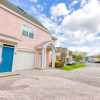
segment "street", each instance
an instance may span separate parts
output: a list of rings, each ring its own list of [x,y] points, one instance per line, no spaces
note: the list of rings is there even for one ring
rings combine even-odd
[[[87,65],[93,67],[91,66],[96,67],[100,67],[100,63],[87,63]]]

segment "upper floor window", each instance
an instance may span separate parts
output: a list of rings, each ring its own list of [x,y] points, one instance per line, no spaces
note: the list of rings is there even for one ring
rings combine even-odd
[[[22,31],[22,35],[33,39],[34,37],[34,29],[24,24],[23,23]]]

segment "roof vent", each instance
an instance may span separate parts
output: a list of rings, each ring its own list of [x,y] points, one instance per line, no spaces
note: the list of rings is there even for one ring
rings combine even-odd
[[[16,8],[18,8],[22,11],[25,11],[19,7]]]
[[[25,15],[27,13],[22,9],[20,7],[16,7],[19,9],[24,12]]]

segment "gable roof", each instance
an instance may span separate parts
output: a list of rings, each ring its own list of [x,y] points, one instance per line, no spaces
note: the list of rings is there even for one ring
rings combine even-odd
[[[68,49],[67,48],[57,47],[55,48],[57,49],[56,53],[67,52]]]
[[[56,47],[57,51],[55,52],[58,53],[62,51],[62,47]]]
[[[67,48],[62,48],[62,52],[67,52]]]
[[[20,8],[11,3],[7,0],[0,0],[0,4],[6,7],[16,13],[27,19],[32,22],[44,29],[44,30],[48,31],[49,34],[51,32],[44,26],[36,19],[30,15]]]
[[[58,39],[54,36],[50,36],[52,37],[52,39],[56,40]]]
[[[51,46],[50,47],[52,46],[55,50],[56,52],[56,49],[52,41],[46,41],[42,43],[35,47],[38,49],[45,47]]]
[[[44,45],[50,42],[51,41],[46,41],[42,43],[35,47],[38,48],[43,48]]]

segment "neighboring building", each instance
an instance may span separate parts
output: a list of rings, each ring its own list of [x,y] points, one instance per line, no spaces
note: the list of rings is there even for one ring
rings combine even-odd
[[[59,58],[61,54],[61,52],[63,52],[66,53],[66,60],[68,62],[69,61],[72,60],[72,56],[69,55],[69,50],[67,48],[62,48],[62,47],[56,47],[57,51],[56,51],[56,58],[59,58],[60,61],[60,58]],[[57,59],[56,60],[57,60]]]
[[[8,72],[18,70],[28,69],[39,68],[45,68],[48,66],[52,58],[52,67],[55,67],[55,49],[56,51],[55,44],[56,38],[52,36],[51,35],[49,30],[45,28],[42,24],[23,10],[21,8],[17,7],[11,3],[6,0],[0,0],[0,72]],[[50,57],[51,55],[52,52],[52,57]]]
[[[100,61],[100,59],[96,56],[89,56],[88,59],[89,62],[95,62]]]
[[[56,47],[57,51],[56,49],[56,57],[61,55],[62,49],[62,47]]]

